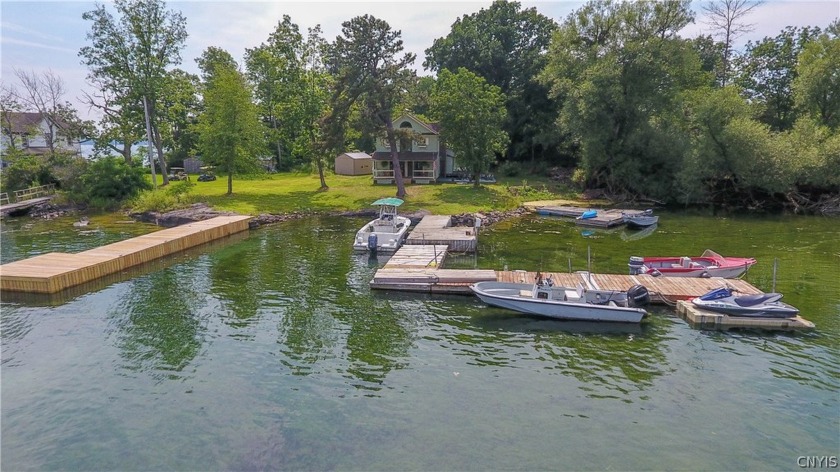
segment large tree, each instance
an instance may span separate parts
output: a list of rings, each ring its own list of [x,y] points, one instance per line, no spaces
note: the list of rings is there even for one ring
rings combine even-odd
[[[256,107],[253,103],[251,89],[243,74],[231,67],[220,66],[214,68],[210,82],[205,85],[203,90],[204,108],[197,125],[198,133],[198,146],[204,163],[218,167],[228,178],[227,195],[232,194],[232,182],[234,173],[246,173],[258,169],[257,158],[261,149],[261,128]]]
[[[88,79],[98,82],[111,93],[120,107],[133,107],[143,109],[150,128],[151,145],[157,150],[157,157],[165,184],[168,183],[161,131],[161,110],[168,68],[181,63],[180,51],[184,48],[187,36],[185,19],[180,12],[167,10],[164,0],[114,0],[113,5],[119,15],[118,20],[102,5],[97,5],[94,10],[84,13],[83,18],[92,22],[87,38],[92,44],[82,48],[79,53],[90,70]],[[135,114],[127,114],[123,117],[131,117]]]
[[[835,130],[840,129],[840,65],[840,33],[840,21],[836,21],[833,25],[828,28],[827,32],[822,34],[814,40],[806,44],[799,56],[796,70],[798,75],[794,80],[792,86],[797,106],[805,113],[811,116],[820,124]]]
[[[328,70],[334,75],[335,85],[331,99],[333,109],[326,121],[329,127],[336,128],[347,119],[354,104],[360,104],[364,123],[371,129],[384,130],[391,149],[391,156],[398,197],[404,198],[406,193],[399,161],[396,134],[393,125],[393,112],[395,105],[401,103],[403,95],[414,74],[408,67],[415,61],[415,55],[411,53],[402,54],[404,48],[400,31],[394,31],[387,22],[365,14],[343,23],[342,32],[328,49]]]
[[[737,72],[735,83],[743,89],[743,93],[751,102],[763,105],[761,119],[773,129],[779,131],[791,129],[796,120],[792,84],[797,75],[796,71],[797,59],[804,46],[820,34],[820,29],[807,27],[801,28],[788,26],[776,37],[767,37],[756,43],[748,42],[744,54],[735,61]]]
[[[556,107],[549,98],[547,87],[534,79],[545,66],[545,54],[557,25],[552,19],[538,13],[536,8],[522,9],[520,3],[503,0],[495,0],[491,6],[476,13],[459,18],[452,26],[450,33],[445,37],[436,39],[431,47],[427,49],[424,67],[439,72],[445,68],[453,72],[463,67],[484,78],[489,83],[499,87],[506,97],[507,117],[504,127],[511,139],[507,157],[520,160],[535,159],[537,154],[555,153],[557,143],[552,129],[556,116]]]
[[[272,150],[276,168],[289,167],[293,164],[291,159],[293,143],[301,133],[302,124],[300,121],[298,101],[303,86],[303,70],[304,40],[297,24],[293,23],[288,15],[284,15],[266,42],[255,48],[245,50],[245,64],[248,77],[254,85],[255,95],[262,119],[268,129],[267,133],[268,149]]]
[[[502,154],[509,138],[502,127],[505,118],[504,97],[499,87],[488,84],[483,78],[461,67],[455,74],[445,69],[440,73],[432,95],[432,113],[441,125],[441,135],[447,146],[453,150],[460,164],[469,169],[474,179],[474,187],[480,186],[480,177],[495,161],[496,153]]]
[[[594,0],[569,16],[555,36],[549,54],[549,63],[542,77],[562,107],[559,123],[563,130],[571,133],[580,146],[580,167],[589,186],[606,188],[610,193],[666,199],[672,195],[672,177],[679,166],[685,143],[674,122],[681,92],[695,87],[708,79],[702,74],[698,57],[689,43],[677,37],[677,32],[693,19],[687,0],[625,2]]]

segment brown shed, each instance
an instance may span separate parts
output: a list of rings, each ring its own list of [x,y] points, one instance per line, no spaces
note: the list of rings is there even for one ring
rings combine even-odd
[[[371,156],[363,152],[349,152],[339,155],[335,160],[335,173],[341,175],[369,175],[372,173],[373,161]]]

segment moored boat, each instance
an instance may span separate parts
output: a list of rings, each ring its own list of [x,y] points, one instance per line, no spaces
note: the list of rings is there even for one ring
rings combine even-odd
[[[550,277],[544,278],[538,274],[534,284],[510,283],[489,281],[476,283],[470,286],[471,290],[486,304],[512,310],[521,313],[558,319],[639,323],[647,313],[642,307],[649,302],[649,295],[645,287],[638,285],[627,291],[601,290],[589,289],[579,285],[575,288],[554,285]]]
[[[699,297],[693,299],[692,303],[697,307],[733,316],[758,317],[789,318],[795,316],[799,313],[798,309],[781,301],[782,293],[765,293],[753,295],[736,296],[737,290],[729,286],[725,286],[713,290]]]
[[[411,219],[397,215],[397,208],[402,205],[403,200],[391,197],[378,200],[371,204],[379,207],[379,216],[362,227],[356,234],[353,246],[355,251],[387,252],[394,252],[401,246],[406,236],[411,223]]]
[[[630,212],[622,212],[624,223],[630,228],[645,228],[657,224],[659,217],[653,214],[653,209],[647,209],[643,211],[634,213]]]
[[[656,276],[661,275],[675,277],[711,277],[736,278],[744,274],[748,268],[756,263],[755,258],[729,257],[724,257],[707,248],[700,257],[642,257],[634,256],[629,259],[630,275],[647,274]]]

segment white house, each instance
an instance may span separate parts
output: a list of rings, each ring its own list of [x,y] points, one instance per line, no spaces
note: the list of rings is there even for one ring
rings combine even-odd
[[[78,136],[70,136],[66,131],[69,127],[65,122],[61,121],[50,122],[49,118],[37,112],[5,112],[0,119],[0,128],[2,128],[2,136],[0,136],[0,150],[5,155],[8,148],[12,147],[28,154],[44,154],[50,152],[50,137],[52,137],[53,148],[57,151],[70,152],[81,156],[81,144]]]
[[[394,128],[407,133],[403,136],[399,137],[397,142],[399,163],[403,177],[408,181],[415,183],[427,183],[434,182],[440,177],[453,172],[455,167],[454,156],[452,152],[447,149],[440,136],[438,123],[428,123],[411,114],[405,113],[393,121]],[[394,184],[394,171],[390,145],[384,136],[377,139],[376,150],[373,155],[373,178],[375,183]]]

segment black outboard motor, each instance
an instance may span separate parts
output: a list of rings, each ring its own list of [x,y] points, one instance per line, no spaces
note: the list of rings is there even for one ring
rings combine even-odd
[[[373,233],[368,236],[368,248],[371,252],[375,252],[377,251],[378,241],[378,235],[375,233]]]
[[[642,257],[635,256],[631,256],[628,264],[629,268],[629,275],[637,275],[641,274],[644,265]]]
[[[638,284],[633,286],[629,289],[627,291],[628,306],[633,307],[643,307],[648,305],[650,301],[650,296],[648,291],[646,287]]]

